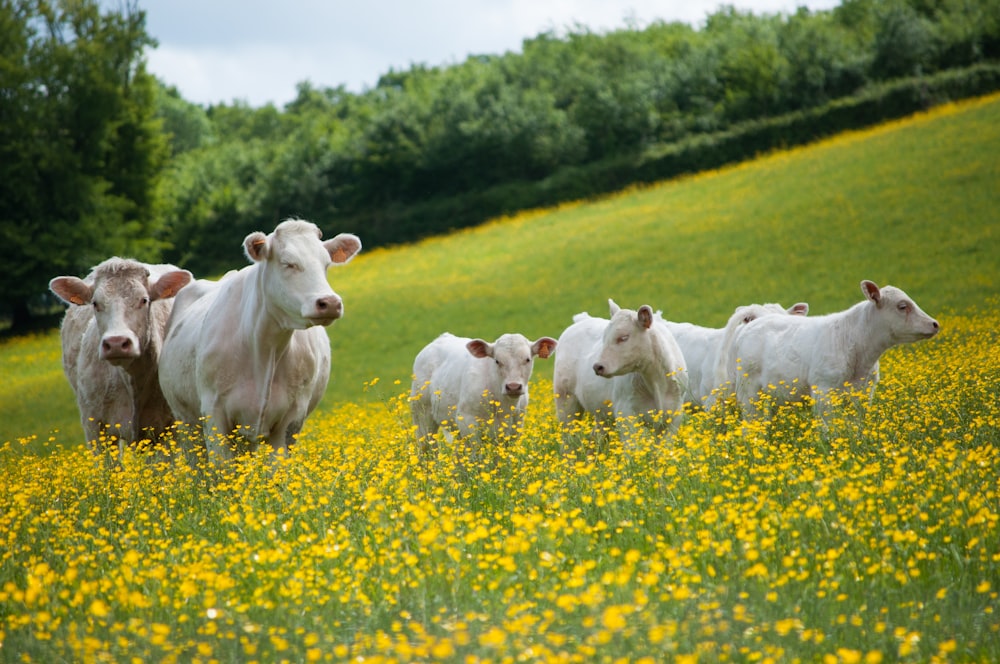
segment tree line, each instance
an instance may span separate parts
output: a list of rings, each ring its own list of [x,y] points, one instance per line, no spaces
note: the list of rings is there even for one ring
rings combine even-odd
[[[1000,0],[846,0],[833,10],[758,15],[723,6],[698,27],[663,21],[596,34],[582,25],[525,39],[519,52],[470,56],[462,62],[389,71],[362,93],[302,82],[289,105],[253,108],[239,101],[202,108],[147,73],[142,55],[156,43],[135,0],[103,13],[95,0],[0,0],[0,222],[11,259],[0,280],[3,303],[20,320],[54,274],[80,274],[113,252],[175,263],[202,275],[240,266],[239,242],[251,230],[268,230],[286,216],[302,216],[330,230],[356,232],[370,246],[408,241],[535,205],[601,193],[615,187],[745,158],[761,151],[904,113],[942,99],[1000,89]]]

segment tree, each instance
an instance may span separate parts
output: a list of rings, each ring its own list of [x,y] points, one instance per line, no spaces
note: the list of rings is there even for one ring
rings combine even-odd
[[[155,217],[154,185],[168,151],[155,114],[155,80],[145,72],[142,49],[154,43],[145,32],[145,14],[130,3],[102,15],[97,0],[0,0],[0,235],[6,256],[0,278],[0,306],[10,315],[15,331],[29,324],[32,302],[45,297],[48,279],[59,274],[82,274],[99,261],[115,253],[155,259],[159,241],[151,220]]]
[[[157,115],[162,121],[163,129],[168,136],[172,156],[193,150],[208,144],[214,140],[213,126],[203,108],[195,104],[185,101],[175,87],[161,84],[157,84],[157,93],[156,97]]]

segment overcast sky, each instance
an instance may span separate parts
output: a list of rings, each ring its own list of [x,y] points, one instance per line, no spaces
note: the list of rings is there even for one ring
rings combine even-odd
[[[139,0],[147,15],[147,31],[160,45],[147,52],[148,69],[166,83],[177,87],[183,97],[200,105],[241,100],[255,107],[271,102],[280,108],[295,98],[297,83],[307,80],[319,88],[343,85],[352,93],[376,86],[379,76],[391,70],[407,70],[412,64],[445,65],[461,62],[470,54],[500,54],[521,49],[522,40],[551,29],[560,34],[578,24],[598,33],[631,25],[644,26],[655,20],[681,21],[698,26],[723,3],[756,13],[792,13],[801,5],[817,11],[840,5],[839,0],[735,0],[727,3],[711,0],[352,0]],[[114,6],[117,0],[101,0],[104,5]]]

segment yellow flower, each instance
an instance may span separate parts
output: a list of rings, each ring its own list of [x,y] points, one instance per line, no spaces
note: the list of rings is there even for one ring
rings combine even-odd
[[[90,604],[89,611],[91,614],[99,618],[107,617],[110,613],[110,609],[106,602],[97,598]]]

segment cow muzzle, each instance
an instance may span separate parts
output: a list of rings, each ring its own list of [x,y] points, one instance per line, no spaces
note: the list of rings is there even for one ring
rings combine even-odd
[[[100,352],[101,358],[108,361],[114,365],[119,365],[126,364],[139,357],[141,350],[136,340],[132,337],[124,335],[103,336],[101,343]]]
[[[340,297],[336,295],[330,295],[316,298],[313,302],[310,309],[304,313],[305,318],[311,323],[315,325],[327,325],[340,318],[343,314],[343,303]]]
[[[524,385],[519,382],[509,382],[504,385],[504,392],[507,396],[512,397],[520,397],[524,392]]]

